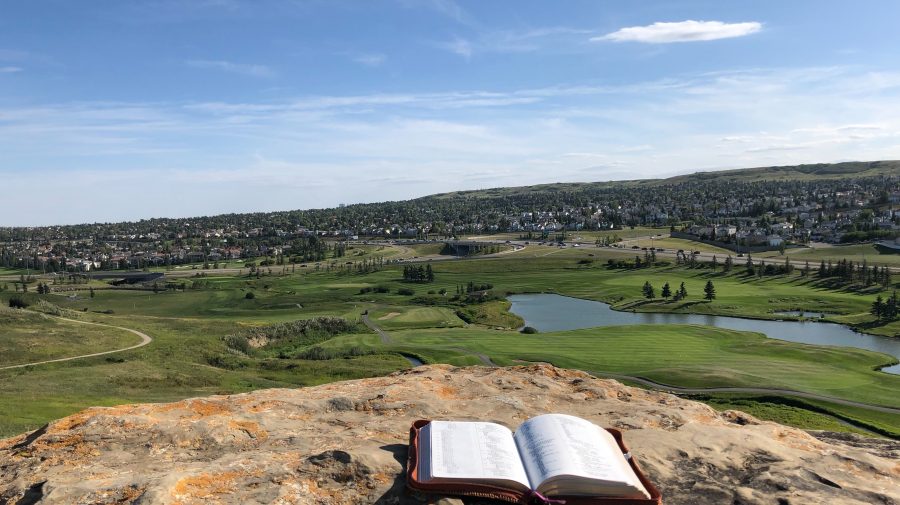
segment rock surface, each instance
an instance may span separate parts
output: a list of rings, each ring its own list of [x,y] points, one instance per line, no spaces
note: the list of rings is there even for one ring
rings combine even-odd
[[[88,409],[27,434],[0,441],[0,503],[129,504],[266,503],[381,504],[464,503],[456,499],[410,495],[403,486],[409,424],[415,419],[477,419],[502,423],[514,429],[526,419],[547,412],[569,413],[625,432],[625,439],[650,479],[662,490],[665,504],[900,504],[900,444],[846,436],[820,440],[803,431],[755,419],[740,412],[717,413],[706,405],[595,378],[581,372],[536,365],[510,368],[426,366],[383,377],[298,389],[269,389],[246,394],[193,399],[167,404],[146,404]]]

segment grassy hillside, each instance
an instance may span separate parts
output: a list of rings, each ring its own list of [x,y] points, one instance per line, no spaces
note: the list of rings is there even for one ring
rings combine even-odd
[[[715,171],[697,172],[664,179],[650,179],[619,181],[545,184],[529,186],[497,188],[467,191],[458,191],[429,196],[424,198],[450,199],[455,198],[484,198],[499,197],[536,192],[568,192],[617,187],[649,187],[690,182],[750,182],[768,180],[814,180],[871,177],[885,175],[897,175],[900,171],[900,160],[883,160],[885,161],[828,163],[803,165],[760,167]]]

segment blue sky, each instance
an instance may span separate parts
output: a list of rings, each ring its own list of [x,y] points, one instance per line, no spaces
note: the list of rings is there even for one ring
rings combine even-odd
[[[780,164],[900,158],[900,3],[892,1],[525,1],[399,0],[367,1],[283,0],[9,1],[0,2],[0,226],[54,224],[334,206],[343,203],[404,199],[444,191],[564,181],[587,181],[660,177],[694,171]]]

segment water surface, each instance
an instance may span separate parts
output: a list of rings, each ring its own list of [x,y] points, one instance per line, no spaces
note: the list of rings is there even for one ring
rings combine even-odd
[[[542,332],[560,331],[605,326],[644,324],[690,324],[705,325],[734,330],[760,332],[771,338],[807,344],[852,347],[884,353],[900,359],[900,340],[860,333],[838,324],[813,321],[786,321],[758,320],[724,316],[693,314],[629,312],[611,310],[609,304],[553,294],[522,294],[507,297],[512,305],[510,311],[524,318],[526,326],[531,326]],[[881,369],[886,373],[900,374],[900,364]]]

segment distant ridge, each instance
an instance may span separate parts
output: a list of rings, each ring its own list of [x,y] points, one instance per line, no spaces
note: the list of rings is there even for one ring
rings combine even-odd
[[[793,180],[813,180],[874,177],[881,176],[900,176],[900,160],[883,160],[881,161],[826,163],[746,168],[715,171],[701,171],[660,179],[646,179],[615,181],[560,183],[552,183],[528,186],[491,188],[490,189],[457,191],[426,196],[421,198],[486,197],[499,197],[538,191],[557,192],[618,187],[651,187],[696,182],[743,182]]]
[[[698,172],[661,179],[591,182],[550,183],[528,186],[453,191],[402,200],[361,203],[329,208],[314,208],[261,212],[230,213],[208,216],[174,217],[162,217],[123,222],[85,223],[73,225],[0,227],[0,230],[100,227],[120,227],[140,224],[152,227],[184,223],[221,227],[225,221],[251,227],[280,227],[302,225],[314,229],[329,229],[350,224],[341,217],[358,216],[377,211],[382,212],[382,218],[394,212],[391,218],[398,222],[410,221],[411,212],[431,211],[439,207],[466,207],[474,201],[475,207],[459,211],[456,215],[468,215],[483,200],[501,200],[532,198],[546,201],[568,199],[584,200],[596,197],[600,193],[621,188],[635,190],[685,184],[750,183],[765,181],[799,181],[857,179],[888,176],[900,177],[900,160],[883,160],[762,167]]]

